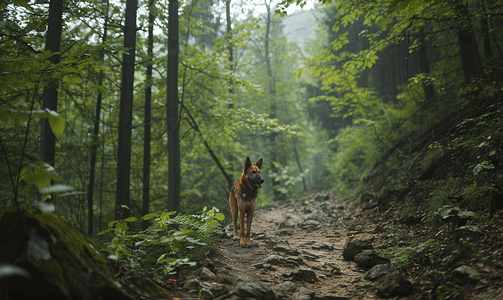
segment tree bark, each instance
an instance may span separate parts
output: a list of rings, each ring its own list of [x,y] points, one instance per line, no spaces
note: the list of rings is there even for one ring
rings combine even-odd
[[[131,149],[132,117],[132,113],[134,89],[135,51],[136,35],[136,26],[137,0],[127,0],[126,7],[124,34],[124,46],[127,50],[128,54],[123,54],[121,81],[121,89],[119,111],[118,146],[117,153],[117,174],[116,197],[116,213],[122,205],[130,206],[130,171]],[[121,218],[128,217],[128,210],[122,210]]]
[[[150,199],[149,195],[150,189],[150,175],[151,153],[151,105],[152,91],[153,51],[153,30],[155,17],[153,13],[154,5],[154,0],[149,0],[149,17],[148,40],[148,47],[147,51],[148,55],[148,60],[146,74],[146,80],[147,84],[145,90],[145,104],[144,127],[144,150],[143,173],[143,186],[142,209],[143,216],[149,213],[149,205]],[[146,230],[149,224],[149,221],[144,220],[142,223],[142,229]]]
[[[87,193],[88,215],[88,235],[91,236],[93,235],[93,224],[94,220],[93,209],[93,198],[95,175],[96,158],[97,154],[98,143],[98,139],[101,111],[102,98],[102,94],[101,90],[98,90],[97,100],[96,105],[94,125],[92,139],[91,151],[90,164],[90,171],[88,189]],[[105,0],[105,6],[107,7],[107,11],[105,13],[105,21],[103,30],[102,43],[106,43],[107,38],[108,6],[108,0]],[[98,83],[99,86],[103,86],[104,74],[103,70],[100,70],[99,74]],[[104,62],[104,51],[101,51],[99,58],[99,61]]]
[[[168,25],[168,58],[167,91],[167,121],[168,143],[167,149],[168,153],[168,200],[167,207],[169,211],[173,211],[180,212],[180,206],[181,171],[180,156],[179,126],[178,109],[178,59],[179,55],[178,4],[178,0],[169,0],[168,12],[169,16]]]
[[[49,3],[49,9],[48,26],[46,40],[45,50],[53,53],[60,52],[61,37],[63,20],[62,21],[63,9],[63,0],[51,0]],[[51,129],[48,118],[43,118],[41,122],[40,155],[40,160],[48,163],[54,167],[55,162],[55,146],[56,138]],[[53,111],[57,111],[58,93],[57,86],[57,82],[51,80],[48,85],[44,88],[43,97],[42,109],[48,109]],[[50,58],[51,63],[55,64],[59,63],[60,58],[59,54]]]
[[[232,34],[231,19],[230,6],[231,0],[226,0],[226,30],[227,38],[228,40],[227,45],[229,52],[229,67],[232,73],[234,73],[234,64],[233,55]],[[233,109],[235,105],[231,101],[228,106],[229,109]],[[232,94],[234,93],[234,88],[232,85],[230,89],[229,88],[229,93]]]
[[[423,28],[419,34],[420,36],[420,42],[418,50],[419,65],[421,73],[428,75],[430,74],[430,67],[426,47],[426,41]],[[426,102],[430,102],[434,99],[435,93],[434,88],[431,82],[425,82],[423,79],[423,86],[425,97]]]
[[[473,44],[475,40],[473,36],[473,27],[469,18],[468,10],[465,4],[460,2],[456,6],[456,11],[459,16],[462,17],[459,26],[457,34],[458,36],[458,41],[464,76],[465,82],[468,85],[471,81],[472,77],[478,73],[477,71],[476,62],[481,60],[478,56],[478,52],[475,52],[474,49],[477,46]]]

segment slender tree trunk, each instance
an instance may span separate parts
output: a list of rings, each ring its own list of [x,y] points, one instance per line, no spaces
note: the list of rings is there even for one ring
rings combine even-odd
[[[168,13],[169,13],[168,28],[168,58],[167,91],[167,109],[168,155],[168,162],[169,166],[168,173],[168,200],[167,207],[169,211],[180,212],[180,201],[181,175],[180,152],[179,130],[178,107],[178,68],[179,46],[178,13],[178,0],[169,0]]]
[[[275,99],[276,89],[275,80],[272,72],[272,68],[270,58],[270,34],[272,22],[271,1],[264,0],[266,8],[266,18],[265,45],[265,60],[266,64],[267,74],[269,78],[268,90],[270,97],[271,105],[269,114],[271,118],[276,118],[277,112],[277,107]],[[276,150],[273,150],[269,153],[270,168],[272,173],[278,174],[278,169],[274,164],[277,160]],[[279,181],[273,180],[273,187],[274,197],[276,201],[280,201],[283,196],[279,189],[280,185]],[[277,133],[271,132],[268,137],[271,148],[275,149],[276,143],[276,139]]]
[[[96,161],[98,145],[98,139],[101,111],[102,98],[102,94],[101,90],[98,90],[97,100],[96,105],[94,125],[92,139],[91,151],[90,164],[90,171],[88,189],[87,193],[88,215],[88,235],[91,236],[93,235],[93,224],[94,220],[93,209],[94,204],[93,201]],[[105,21],[103,30],[102,43],[104,44],[107,39],[108,6],[108,0],[105,0],[105,6],[107,7],[107,11],[105,13]],[[100,70],[99,74],[98,83],[99,86],[103,86],[104,74],[103,70]],[[99,61],[104,62],[104,53],[105,52],[101,51]]]
[[[302,173],[304,172],[301,164],[297,149],[296,144],[296,136],[292,137],[292,141],[294,153],[296,160],[300,173]],[[307,191],[307,188],[305,178],[306,177],[302,176],[302,179],[304,191]]]
[[[63,9],[63,0],[51,0],[49,3],[49,9],[48,26],[46,40],[45,51],[49,50],[53,53],[56,52],[60,52],[61,37],[63,20],[62,21]],[[56,138],[51,129],[47,118],[43,118],[41,122],[40,155],[40,160],[48,163],[54,167],[55,162],[55,144]],[[57,111],[57,103],[58,97],[57,82],[52,81],[44,88],[42,109],[48,109],[52,111]],[[60,55],[55,55],[50,58],[51,62],[55,64],[59,63]]]
[[[476,53],[473,49],[477,46],[473,44],[475,40],[473,36],[473,30],[470,18],[469,17],[468,10],[465,4],[460,2],[456,7],[456,11],[458,15],[462,17],[461,22],[458,29],[458,40],[465,82],[465,83],[470,84],[472,77],[478,73],[477,70],[476,62],[481,60],[478,56],[478,50]]]
[[[420,34],[419,32],[420,38],[420,42],[419,46],[418,51],[419,64],[420,72],[427,75],[430,75],[430,69],[429,62],[427,54],[426,45],[426,41],[424,33],[424,29],[421,29]],[[430,82],[425,82],[423,79],[423,86],[425,97],[426,102],[432,102],[435,95],[434,87]]]
[[[145,123],[144,132],[144,150],[143,173],[143,188],[142,213],[145,215],[149,213],[149,207],[150,199],[149,195],[150,189],[150,175],[151,153],[151,105],[152,91],[153,49],[153,30],[155,17],[153,13],[154,5],[154,0],[149,0],[149,17],[148,40],[148,60],[146,74],[146,80],[147,84],[145,90],[145,108],[144,125]],[[149,224],[149,221],[144,220],[142,223],[142,229],[146,230]]]
[[[226,3],[226,32],[228,41],[227,45],[229,52],[229,67],[232,73],[234,72],[233,52],[232,37],[231,16],[230,10],[230,6],[231,0],[227,0]],[[229,93],[232,94],[234,93],[234,87],[229,88]],[[231,109],[234,107],[233,102],[229,103],[229,109]]]
[[[130,171],[131,149],[132,117],[134,86],[136,28],[137,0],[127,0],[126,7],[124,35],[124,46],[127,50],[128,54],[123,54],[121,81],[121,89],[119,111],[118,146],[117,153],[117,175],[116,198],[116,209],[120,209],[122,205],[130,206]],[[121,210],[121,218],[127,217],[130,210]]]

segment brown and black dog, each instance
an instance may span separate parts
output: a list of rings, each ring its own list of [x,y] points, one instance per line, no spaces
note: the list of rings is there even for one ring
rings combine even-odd
[[[233,185],[230,191],[229,200],[233,222],[233,237],[234,239],[238,238],[236,224],[239,211],[240,231],[240,245],[250,247],[250,242],[251,226],[257,201],[258,192],[265,180],[260,175],[263,160],[261,157],[254,166],[252,164],[250,158],[248,156],[245,161],[243,173],[238,180]],[[245,229],[244,224],[245,214],[247,219],[246,240],[245,239]]]

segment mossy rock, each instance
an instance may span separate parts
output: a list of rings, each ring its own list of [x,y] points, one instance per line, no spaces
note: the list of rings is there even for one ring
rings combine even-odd
[[[18,297],[29,298],[51,297],[55,299],[71,298],[80,300],[101,298],[110,299],[134,299],[123,291],[110,270],[107,261],[90,243],[82,234],[75,230],[63,219],[55,214],[42,212],[25,203],[21,203],[20,207],[22,219],[14,208],[0,207],[0,264],[9,264],[14,267],[24,269],[29,276],[3,276],[0,281],[0,288],[13,299]]]

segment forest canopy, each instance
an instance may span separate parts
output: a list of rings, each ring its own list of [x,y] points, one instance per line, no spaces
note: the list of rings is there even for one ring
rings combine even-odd
[[[51,0],[47,2],[18,0],[0,2],[0,177],[0,205],[11,205],[19,201],[52,203],[56,212],[66,218],[75,228],[91,235],[106,229],[107,223],[121,213],[122,205],[129,207],[127,214],[138,216],[169,209],[172,202],[183,213],[196,213],[207,207],[217,207],[228,213],[228,189],[241,173],[247,155],[254,161],[264,157],[263,174],[266,182],[259,198],[259,205],[298,200],[307,189],[330,188],[343,197],[357,197],[365,190],[376,195],[384,188],[403,191],[441,156],[455,149],[473,154],[472,158],[455,162],[468,174],[477,176],[496,168],[500,126],[503,58],[500,27],[503,5],[498,1],[423,1],[419,0],[367,1],[315,1],[313,8],[286,14],[286,8],[306,6],[307,1],[231,1],[201,0],[179,1],[89,1]],[[286,20],[299,17],[307,12],[312,18],[298,19],[315,28],[301,44],[290,41]],[[491,180],[499,180],[499,173],[491,173]],[[429,164],[417,158],[427,156]],[[442,135],[443,142],[433,143]]]

